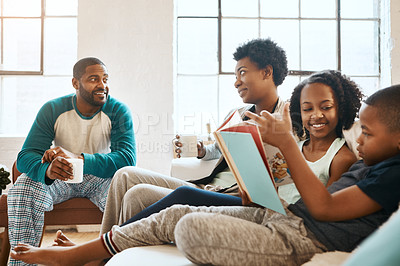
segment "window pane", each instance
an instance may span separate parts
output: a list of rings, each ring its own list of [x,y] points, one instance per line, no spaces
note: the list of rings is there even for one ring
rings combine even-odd
[[[178,74],[214,74],[218,73],[218,41],[217,32],[218,28],[217,19],[187,19],[182,18],[178,20],[178,32],[177,36],[178,42]]]
[[[379,75],[378,41],[379,32],[378,29],[378,23],[371,21],[342,21],[341,27],[342,31],[341,35],[342,37],[342,70],[346,73],[353,75],[357,74],[370,75]]]
[[[336,22],[334,21],[306,20],[308,21],[301,21],[301,70],[317,71],[325,69],[337,69],[336,56]]]
[[[258,37],[258,19],[222,19],[222,39],[221,43],[222,63],[222,72],[233,72],[237,62],[233,59],[233,54],[238,46],[243,43],[247,42],[247,41]]]
[[[344,18],[378,18],[379,16],[379,0],[342,0],[341,3],[341,17]]]
[[[219,80],[219,121],[217,121],[215,130],[221,124],[224,119],[232,109],[239,107],[244,105],[242,99],[239,95],[236,88],[234,87],[234,83],[236,79],[235,75],[220,75]]]
[[[379,77],[349,77],[354,81],[361,87],[362,91],[362,92],[365,96],[369,96],[375,92],[381,87],[380,84]]]
[[[290,100],[292,93],[295,87],[299,84],[300,80],[300,76],[287,76],[284,81],[283,84],[278,87],[278,95],[284,100]]]
[[[3,70],[15,70],[40,71],[40,48],[41,26],[40,19],[4,19],[4,53]]]
[[[286,51],[289,69],[294,70],[299,70],[300,65],[299,62],[300,59],[299,54],[299,25],[297,20],[261,20],[261,36],[264,38],[270,37],[273,40],[281,47]]]
[[[45,20],[45,32],[44,67],[44,73],[47,75],[55,74],[60,75],[68,75],[72,76],[72,70],[77,58],[77,22],[75,18],[49,18]],[[58,29],[64,29],[61,31]]]
[[[14,135],[27,135],[28,132],[41,106],[49,100],[74,92],[71,83],[71,77],[65,78],[52,78],[40,76],[27,76],[7,77],[3,77],[3,102],[4,104],[1,127],[7,126],[3,129],[7,134]]]
[[[295,18],[299,17],[299,1],[297,0],[281,0],[277,1],[260,1],[260,9],[261,17],[274,17],[291,18]]]
[[[301,17],[322,18],[336,18],[336,0],[301,0]]]
[[[258,0],[246,0],[245,4],[244,1],[240,0],[221,0],[221,10],[222,16],[241,17],[258,17]]]
[[[75,16],[77,15],[78,5],[78,0],[46,0],[46,15],[49,16],[56,16],[71,15]]]
[[[217,17],[218,15],[218,0],[200,0],[202,1],[194,0],[174,0],[176,1],[177,11],[178,16],[213,16]]]
[[[24,17],[37,16],[35,17],[41,16],[41,0],[3,0],[3,16],[13,16]]]
[[[213,76],[198,77],[194,76],[178,76],[177,83],[177,105],[175,105],[175,109],[178,119],[176,122],[178,125],[178,132],[182,134],[184,133],[189,134],[197,134],[202,135],[206,134],[206,128],[205,124],[215,119],[217,116],[218,75]]]

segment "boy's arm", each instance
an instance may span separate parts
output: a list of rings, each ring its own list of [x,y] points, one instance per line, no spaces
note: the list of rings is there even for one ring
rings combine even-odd
[[[338,221],[356,218],[375,212],[382,207],[370,198],[355,185],[335,193],[331,195],[326,188],[318,179],[308,166],[292,134],[292,127],[289,112],[289,105],[286,104],[282,119],[278,119],[266,111],[262,111],[261,116],[249,113],[245,114],[258,123],[264,141],[279,148],[282,152],[286,160],[295,184],[303,200],[311,214],[316,219],[326,221]]]

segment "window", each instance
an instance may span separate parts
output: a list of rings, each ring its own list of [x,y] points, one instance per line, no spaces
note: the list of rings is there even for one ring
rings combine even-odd
[[[335,69],[340,70],[361,85],[367,96],[380,87],[381,70],[380,61],[380,29],[381,25],[380,14],[380,0],[282,0],[278,1],[262,0],[249,0],[245,2],[237,0],[176,0],[176,67],[175,110],[176,132],[205,134],[205,124],[209,122],[214,129],[232,108],[243,104],[234,87],[235,76],[233,72],[236,64],[232,55],[238,45],[249,40],[260,37],[273,39],[287,52],[289,73],[282,85],[278,88],[280,96],[288,100],[294,87],[313,72],[325,69]]]
[[[40,107],[48,100],[73,92],[71,82],[72,68],[77,58],[77,0],[1,0],[0,21],[1,25],[0,32],[0,50],[0,130],[0,134],[23,136],[27,134]]]

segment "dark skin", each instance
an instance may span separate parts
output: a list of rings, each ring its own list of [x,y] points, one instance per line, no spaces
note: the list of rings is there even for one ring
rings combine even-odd
[[[76,104],[77,108],[82,115],[89,117],[91,116],[101,109],[107,100],[109,88],[108,87],[108,74],[105,66],[99,64],[93,65],[87,67],[85,72],[80,79],[74,78],[72,80],[72,84],[76,91]],[[65,181],[69,179],[73,179],[72,172],[72,165],[65,159],[70,158],[76,158],[84,160],[83,154],[75,154],[61,147],[56,147],[46,150],[42,158],[42,163],[49,162],[50,164],[46,172],[46,177],[53,180],[58,179]]]
[[[301,152],[298,148],[296,141],[292,133],[292,126],[289,111],[289,103],[285,107],[283,118],[279,119],[267,112],[263,112],[259,115],[249,113],[245,113],[259,125],[263,141],[278,147],[282,152],[286,160],[291,171],[291,175],[298,190],[311,215],[316,219],[322,221],[341,221],[353,219],[368,215],[382,209],[378,203],[369,197],[356,185],[351,186],[331,194],[327,191],[326,187],[322,184],[308,166]],[[372,107],[367,106],[360,109],[360,117],[361,124],[364,131],[357,140],[359,153],[367,165],[372,165],[399,153],[400,147],[400,132],[388,132],[386,126],[380,122],[376,114],[377,110]],[[384,150],[378,157],[376,154],[376,148],[369,150],[370,144],[381,143],[381,139],[385,139],[387,143],[385,147],[379,147]],[[371,133],[365,132],[367,128]],[[376,136],[372,132],[378,132]],[[375,138],[379,140],[375,142]]]
[[[273,77],[273,73],[274,69],[269,64],[264,68],[258,68],[257,64],[251,61],[250,57],[245,57],[239,60],[238,59],[235,69],[236,80],[234,85],[239,95],[242,99],[244,103],[255,105],[255,113],[259,115],[262,110],[266,110],[272,112],[278,99],[277,87],[274,82]],[[204,157],[206,152],[205,148],[202,142],[199,142],[197,146],[198,150],[198,158]],[[182,146],[179,140],[175,142],[177,157],[180,158],[180,147]]]
[[[337,126],[339,120],[337,99],[336,98],[331,87],[321,83],[312,83],[305,86],[302,91],[300,100],[301,106],[301,112],[302,122],[304,126],[310,133],[310,139],[304,144],[302,152],[304,156],[308,161],[315,162],[324,156],[334,140],[338,137],[335,129]],[[340,178],[343,173],[347,171],[350,166],[356,161],[355,155],[344,145],[333,159],[329,171],[330,178],[326,186],[328,186]]]

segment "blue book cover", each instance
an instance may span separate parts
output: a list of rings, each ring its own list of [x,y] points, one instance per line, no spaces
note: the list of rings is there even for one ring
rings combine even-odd
[[[241,179],[247,191],[251,201],[270,209],[286,215],[285,211],[278,195],[273,181],[267,167],[264,162],[252,136],[250,133],[222,131],[218,133],[222,138],[224,143],[220,144],[224,154],[232,158],[227,158],[228,165],[232,168],[230,169],[237,179]],[[224,150],[224,146],[228,150],[228,154]]]

